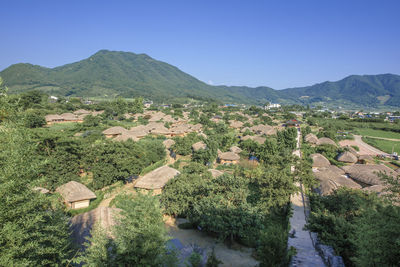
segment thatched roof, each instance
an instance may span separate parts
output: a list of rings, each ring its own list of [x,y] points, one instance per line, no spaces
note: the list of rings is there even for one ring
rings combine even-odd
[[[371,192],[375,192],[379,194],[383,192],[384,190],[385,192],[386,187],[383,185],[371,185],[373,186],[369,186],[362,189],[364,191]]]
[[[150,189],[159,189],[163,188],[168,181],[173,178],[180,173],[179,171],[170,167],[166,165],[156,169],[149,173],[138,179],[135,185],[135,187],[139,188]]]
[[[149,122],[155,122],[160,120],[164,118],[165,116],[165,114],[161,112],[156,112],[158,113],[153,114],[149,120]]]
[[[115,126],[110,128],[109,128],[103,131],[102,133],[105,135],[114,135],[126,133],[128,130],[120,126]]]
[[[164,146],[168,149],[173,145],[175,144],[175,141],[171,139],[167,139],[163,141]]]
[[[243,133],[247,131],[247,130],[250,131],[252,130],[248,127],[243,127],[245,128],[241,129],[242,134]]]
[[[238,154],[243,151],[242,150],[242,149],[236,146],[232,146],[230,149],[231,152]]]
[[[358,160],[356,156],[352,153],[350,151],[346,151],[341,153],[340,153],[337,158],[337,159],[339,162],[352,163],[356,163]]]
[[[192,145],[192,149],[195,151],[197,151],[201,149],[206,149],[207,146],[206,145],[203,141],[198,141],[200,142],[197,142]]]
[[[235,128],[241,128],[243,126],[243,122],[234,120],[231,120],[229,121],[230,127]]]
[[[313,154],[312,153],[311,157],[313,161],[313,163],[312,167],[326,167],[330,166],[330,162],[329,161],[326,157],[321,154],[317,153]]]
[[[222,152],[224,153],[220,153],[218,156],[221,160],[232,161],[239,160],[240,158],[240,156],[235,153],[231,152]]]
[[[213,177],[216,178],[224,174],[222,171],[214,169],[210,169],[207,171],[210,171]]]
[[[317,144],[318,142],[318,137],[315,135],[311,133],[308,134],[304,137],[306,138],[304,138],[307,143],[313,144]]]
[[[316,144],[321,145],[326,144],[330,145],[337,146],[335,142],[331,139],[326,137],[323,137],[318,139],[318,143]]]
[[[272,126],[268,125],[258,124],[260,125],[253,126],[250,128],[254,133],[259,134],[272,135],[276,134],[276,128],[275,130]]]
[[[386,173],[384,174],[395,176],[396,174],[393,170],[389,168],[384,165],[372,165],[354,164],[356,165],[346,166],[342,167],[345,172],[353,179],[359,182],[369,185],[379,185],[383,184],[383,182],[380,178],[378,174],[381,172]]]
[[[56,114],[49,114],[51,115],[46,115],[45,118],[46,122],[57,121],[63,120],[65,119],[61,116]]]
[[[77,116],[75,114],[69,113],[64,113],[59,116],[63,117],[64,120],[68,121],[72,121],[77,120]]]
[[[66,202],[74,202],[83,200],[94,199],[96,198],[96,195],[84,185],[78,182],[74,181],[71,181],[67,183],[63,185],[62,185],[56,189],[56,192],[60,193]]]
[[[322,195],[326,195],[331,194],[335,190],[340,187],[346,187],[356,189],[361,189],[361,186],[349,178],[345,177],[343,171],[338,168],[333,168],[332,166],[324,168],[319,168],[316,170],[314,170],[314,175],[316,179],[320,182],[319,190]]]
[[[90,236],[90,232],[93,228],[94,225],[99,224],[106,232],[110,233],[112,226],[116,225],[117,221],[116,218],[121,211],[122,210],[118,208],[104,207],[99,207],[93,210],[74,216],[71,220],[71,224],[72,234],[73,238],[78,245],[83,245],[86,237]]]

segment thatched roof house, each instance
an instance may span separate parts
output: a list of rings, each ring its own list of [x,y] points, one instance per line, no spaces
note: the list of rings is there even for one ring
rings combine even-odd
[[[138,179],[135,185],[136,188],[148,189],[153,190],[162,189],[169,180],[180,174],[181,173],[177,170],[166,165],[156,169],[149,173]]]
[[[172,147],[171,146],[175,144],[175,141],[171,139],[167,139],[163,141],[163,145],[168,149]]]
[[[45,119],[48,125],[49,124],[60,122],[63,122],[64,120],[65,119],[61,116],[56,114],[45,115]]]
[[[318,142],[318,137],[314,134],[310,133],[306,135],[304,139],[307,143],[313,144],[317,144]]]
[[[370,192],[374,192],[378,194],[379,195],[386,190],[386,187],[383,185],[372,185],[374,186],[369,186],[362,189],[364,191]]]
[[[222,164],[233,164],[237,163],[240,159],[240,156],[238,154],[231,152],[222,152],[224,153],[219,153],[218,156],[219,162]]]
[[[332,192],[340,187],[344,187],[356,189],[361,189],[361,186],[352,180],[348,178],[343,175],[341,170],[337,171],[334,169],[329,167],[327,168],[320,168],[316,170],[314,170],[314,175],[316,179],[320,182],[320,185],[318,189],[319,193],[323,195],[328,195],[332,193]]]
[[[337,159],[339,162],[350,163],[356,163],[358,160],[357,156],[356,156],[352,153],[349,151],[344,151],[338,155]]]
[[[69,121],[73,122],[74,121],[78,121],[78,117],[74,114],[70,113],[64,113],[60,115],[60,116],[64,118],[64,121]]]
[[[326,145],[324,144],[330,145],[337,146],[335,142],[331,139],[326,137],[323,137],[318,139],[318,143],[316,144],[321,145]]]
[[[326,157],[321,154],[317,153],[313,154],[311,154],[311,158],[313,162],[312,167],[328,167],[330,166],[330,162],[329,161]]]
[[[230,127],[237,129],[241,128],[243,126],[243,122],[234,120],[231,120],[229,121]]]
[[[74,216],[71,220],[71,224],[72,234],[73,238],[77,245],[82,246],[93,228],[98,223],[110,236],[112,227],[117,224],[117,217],[122,210],[118,208],[104,207],[99,207],[93,210]]]
[[[74,181],[71,181],[67,183],[63,185],[62,185],[56,189],[56,192],[60,193],[63,198],[66,205],[72,209],[76,209],[88,207],[91,199],[95,199],[96,195],[84,185],[78,182]]]
[[[232,146],[230,149],[231,152],[238,154],[242,152],[242,149],[237,146]]]
[[[249,129],[252,131],[256,134],[259,134],[272,135],[276,134],[276,128],[275,130],[272,126],[268,125],[258,124],[260,125],[253,126]]]
[[[128,130],[120,126],[116,126],[109,128],[103,131],[102,133],[108,138],[117,137],[115,136],[122,135],[123,133],[127,133]]]
[[[202,149],[206,149],[207,147],[207,146],[203,141],[199,141],[199,142],[194,143],[192,146],[193,151],[198,151]]]
[[[381,185],[384,183],[383,182],[379,176],[379,173],[384,173],[387,175],[396,176],[396,174],[393,170],[388,167],[384,165],[370,165],[354,164],[356,165],[346,166],[342,167],[343,170],[353,179],[358,182],[362,183],[366,185]]]
[[[215,178],[216,178],[224,174],[225,173],[219,170],[214,169],[210,169],[207,171],[210,171],[212,176]]]

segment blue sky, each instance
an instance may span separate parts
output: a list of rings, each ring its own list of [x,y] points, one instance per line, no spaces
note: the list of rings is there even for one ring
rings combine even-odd
[[[99,1],[39,1],[2,0],[0,7],[0,71],[14,63],[27,62],[48,67],[54,67],[86,58],[101,49],[146,53],[154,58],[171,64],[203,81],[214,84],[259,86],[263,85],[278,89],[308,85],[328,80],[338,80],[352,74],[363,74],[400,73],[400,1],[379,0],[373,1],[310,0],[264,1],[247,0],[181,1]]]

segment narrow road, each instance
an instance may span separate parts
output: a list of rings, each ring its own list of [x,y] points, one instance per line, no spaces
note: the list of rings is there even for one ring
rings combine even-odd
[[[290,233],[294,233],[288,240],[288,248],[293,247],[296,249],[297,253],[292,259],[290,266],[311,266],[322,267],[326,266],[319,254],[315,249],[314,245],[311,239],[310,233],[304,229],[306,222],[305,210],[307,201],[305,194],[303,194],[302,186],[299,182],[295,184],[300,188],[300,192],[297,193],[291,196],[291,205],[293,210],[293,214],[290,220],[291,229]],[[300,131],[298,128],[297,146],[297,150],[294,151],[293,154],[300,157]],[[294,171],[294,166],[292,166],[292,171]]]
[[[380,154],[387,155],[387,153],[380,150],[366,143],[362,140],[362,136],[358,135],[354,135],[354,140],[358,145],[363,147],[368,150],[373,151],[371,152],[376,153],[376,155]]]
[[[400,142],[400,139],[388,138],[383,137],[369,136],[363,136],[366,137],[377,139],[385,140],[389,141]]]

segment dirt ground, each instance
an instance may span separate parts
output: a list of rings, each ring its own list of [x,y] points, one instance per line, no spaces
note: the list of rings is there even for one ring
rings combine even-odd
[[[253,249],[245,247],[240,245],[236,245],[234,250],[229,248],[224,244],[217,241],[215,238],[211,237],[206,234],[194,229],[180,229],[176,226],[186,220],[180,219],[176,220],[173,218],[165,215],[165,224],[168,230],[171,237],[179,239],[182,244],[186,246],[186,245],[195,244],[201,247],[206,248],[210,253],[214,247],[215,254],[218,259],[224,263],[219,266],[228,267],[241,267],[239,266],[248,267],[256,266],[260,263],[252,257]]]

